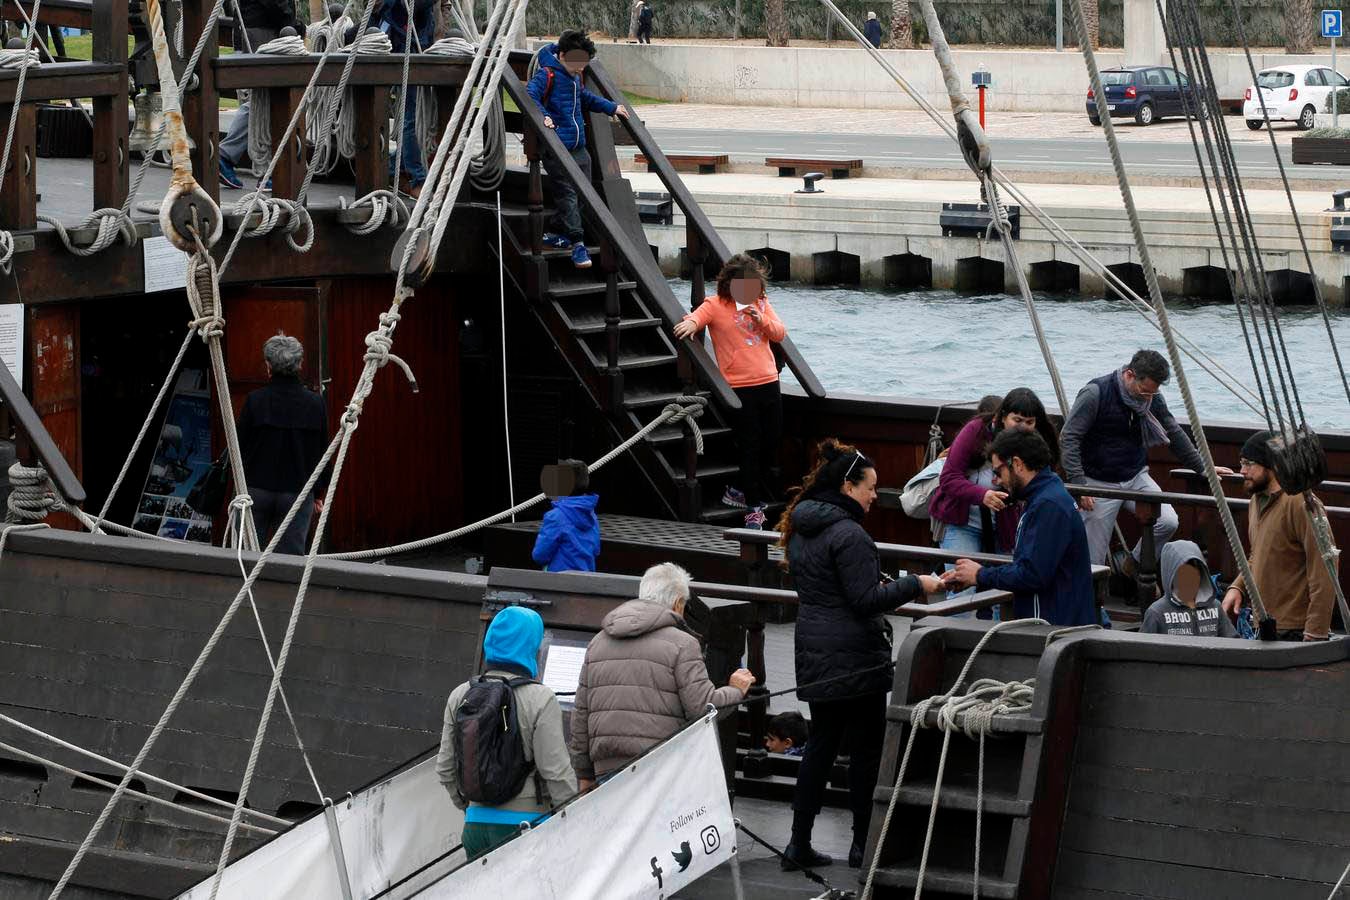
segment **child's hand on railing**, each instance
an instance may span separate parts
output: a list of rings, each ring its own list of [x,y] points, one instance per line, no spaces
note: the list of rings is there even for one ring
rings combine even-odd
[[[543,116],[543,123],[547,128],[554,129],[555,125],[553,119],[548,115]]]

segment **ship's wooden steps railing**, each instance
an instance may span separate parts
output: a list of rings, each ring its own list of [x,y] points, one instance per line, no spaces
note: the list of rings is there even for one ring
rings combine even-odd
[[[1318,724],[1345,719],[1350,675],[1350,642],[1271,643],[1096,631],[1063,634],[1047,644],[1051,626],[995,634],[981,652],[968,679],[1036,680],[1032,707],[1025,717],[995,717],[996,738],[985,740],[980,895],[1030,899],[1115,890],[1122,895],[1150,895],[1163,878],[1179,896],[1225,895],[1275,900],[1296,889],[1321,898],[1342,871],[1350,841],[1334,824],[1349,813],[1344,797],[1330,798],[1317,776],[1345,751],[1346,737]],[[866,857],[878,857],[877,899],[913,896],[944,733],[935,727],[919,730],[886,840],[880,834],[916,703],[947,691],[985,631],[985,622],[929,619],[913,628],[900,647]],[[971,896],[978,767],[977,744],[960,733],[951,735],[924,896]],[[1232,779],[1233,764],[1266,772],[1264,779]],[[1321,787],[1300,800],[1289,797],[1309,777]]]
[[[778,169],[778,177],[794,177],[814,171],[828,172],[832,179],[846,179],[855,174],[861,174],[863,166],[863,159],[823,159],[767,157],[764,166]]]
[[[685,315],[648,249],[631,188],[618,171],[611,130],[603,115],[589,114],[587,131],[598,185],[583,176],[517,78],[503,80],[504,91],[522,113],[507,124],[520,123],[528,163],[527,216],[503,232],[507,270],[615,431],[616,436],[628,437],[662,406],[678,396],[705,395],[710,403],[698,423],[724,435],[730,432],[724,419],[741,405],[702,342],[673,340],[669,330]],[[668,429],[639,446],[645,476],[676,517],[693,522],[705,515],[702,484],[731,476],[733,448],[723,441],[721,461],[710,451],[700,458],[692,429],[686,423],[680,430]],[[601,277],[603,281],[577,282],[566,252],[544,248],[545,196],[542,162],[546,152],[556,158],[575,187],[594,241],[595,266],[583,278]],[[578,314],[584,302],[592,305],[589,313]]]
[[[6,229],[17,232],[37,228],[37,104],[61,98],[93,98],[93,208],[120,207],[127,194],[128,77],[127,72],[127,0],[101,0],[93,5],[92,18],[94,33],[91,62],[58,62],[29,67],[17,121],[11,158],[13,170],[7,174],[0,196],[0,221]],[[15,100],[19,71],[13,69],[0,71],[0,119],[8,123]],[[32,234],[15,234],[15,253],[33,251],[35,244]]]
[[[660,178],[667,192],[685,217],[686,239],[686,253],[692,267],[690,307],[697,306],[705,295],[704,264],[719,268],[732,254],[652,136],[643,123],[634,116],[621,121],[650,167]],[[826,391],[789,336],[783,342],[773,345],[782,365],[786,364],[809,397],[823,398]],[[623,101],[623,92],[601,63],[594,61],[588,70],[590,78],[602,94],[612,100]]]
[[[669,154],[666,158],[677,172],[683,172],[701,174],[718,174],[722,168],[729,164],[729,156],[725,154]],[[653,173],[658,171],[654,163],[644,153],[637,153],[634,159],[635,164],[646,166],[648,172]]]

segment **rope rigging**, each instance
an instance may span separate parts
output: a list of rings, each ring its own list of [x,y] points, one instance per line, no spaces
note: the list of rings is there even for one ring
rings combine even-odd
[[[1324,507],[1312,491],[1326,476],[1326,461],[1316,434],[1307,423],[1273,295],[1263,266],[1261,251],[1227,129],[1213,123],[1223,122],[1216,82],[1205,51],[1196,0],[1175,0],[1165,14],[1161,0],[1155,0],[1174,68],[1184,72],[1196,89],[1195,97],[1185,90],[1180,92],[1207,199],[1258,389],[1262,395],[1267,427],[1278,436],[1270,445],[1281,485],[1289,493],[1302,493],[1323,564],[1327,568],[1343,621],[1350,623],[1350,609],[1337,576],[1336,561],[1338,555]],[[1317,280],[1312,278],[1342,382],[1346,381]],[[1305,255],[1307,246],[1286,177],[1283,184]],[[1199,135],[1191,118],[1193,105],[1199,122]],[[1215,209],[1213,193],[1217,193],[1223,216]],[[1205,167],[1206,160],[1213,174],[1214,190]],[[1268,112],[1262,103],[1263,116],[1269,132]],[[1250,337],[1245,323],[1249,316],[1253,324]],[[1311,256],[1304,255],[1311,273]],[[1241,34],[1244,27],[1239,14],[1238,25]],[[1255,72],[1247,49],[1249,68]],[[1252,348],[1251,337],[1256,339],[1256,352]]]
[[[1125,300],[1154,328],[1161,331],[1161,325],[1149,302],[1142,299],[1132,288],[1028,196],[995,165],[990,165],[990,174],[996,184],[1073,253],[1078,260],[1103,279],[1109,287]],[[873,46],[832,0],[819,0],[836,20],[940,129],[960,145],[957,129]],[[1258,415],[1263,415],[1259,398],[1232,373],[1203,349],[1180,333],[1174,332],[1186,355],[1212,376],[1219,385]]]

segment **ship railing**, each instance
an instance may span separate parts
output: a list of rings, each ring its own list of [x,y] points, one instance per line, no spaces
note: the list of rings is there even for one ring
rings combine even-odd
[[[37,226],[37,112],[39,104],[72,98],[91,98],[93,106],[93,209],[120,207],[128,194],[128,146],[127,0],[95,0],[89,18],[94,31],[91,62],[48,62],[29,68],[17,121],[10,161],[0,196],[0,226],[13,232],[33,231]],[[0,121],[8,123],[14,106],[19,74],[17,69],[0,70]],[[15,252],[30,252],[35,246],[33,234],[15,233]],[[62,8],[54,8],[49,15],[44,3],[42,22],[62,23]],[[92,228],[87,236],[74,229],[70,236],[77,242],[94,237]]]
[[[1334,480],[1324,480],[1313,491],[1318,494],[1350,494],[1350,481]],[[1189,484],[1193,484],[1200,487],[1207,487],[1205,476],[1190,469],[1180,468],[1174,468],[1168,473],[1174,478],[1182,479]],[[1224,485],[1230,487],[1240,486],[1243,482],[1243,476],[1237,473],[1229,475],[1223,475],[1219,476]]]
[[[718,269],[732,254],[669,160],[638,117],[634,115],[626,119],[619,119],[619,125],[628,131],[635,144],[684,216],[686,233],[686,253],[691,269],[691,286],[690,309],[696,307],[705,297],[705,265],[710,262]],[[791,371],[808,396],[821,399],[827,392],[789,336],[775,345],[775,352]],[[625,95],[598,59],[588,67],[589,78],[602,95],[615,102],[625,103]]]
[[[745,621],[745,665],[756,678],[746,697],[745,720],[749,736],[749,746],[742,770],[745,777],[757,777],[768,774],[763,743],[769,715],[767,697],[771,692],[766,662],[765,629],[770,617],[785,607],[797,607],[799,600],[795,591],[762,586],[693,582],[690,589],[699,597],[752,603],[752,613]],[[924,602],[908,602],[895,610],[895,614],[919,619],[928,616],[948,616],[997,607],[1004,619],[1012,617],[1012,595],[1004,591],[983,591],[968,596]],[[768,542],[755,537],[769,535],[776,541],[777,533],[729,528],[724,536],[732,539],[747,538],[741,546],[762,546],[767,554]]]

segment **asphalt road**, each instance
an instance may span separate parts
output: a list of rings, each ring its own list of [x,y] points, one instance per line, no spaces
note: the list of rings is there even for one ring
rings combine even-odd
[[[667,153],[728,153],[734,161],[762,162],[764,156],[862,158],[865,166],[965,170],[965,165],[953,141],[941,136],[794,133],[779,131],[720,130],[652,127],[653,135]],[[1024,171],[1111,174],[1111,162],[1099,133],[1095,138],[1027,139],[999,138],[993,142],[996,165]],[[1122,155],[1131,173],[1164,176],[1199,176],[1193,146],[1185,141],[1143,141],[1136,138],[1121,144]],[[1279,179],[1279,173],[1269,143],[1235,143],[1234,150],[1242,177]],[[1330,188],[1350,185],[1350,169],[1332,166],[1292,166],[1289,147],[1285,143],[1279,148],[1291,179],[1316,182]],[[1184,127],[1180,122],[1157,127]]]

